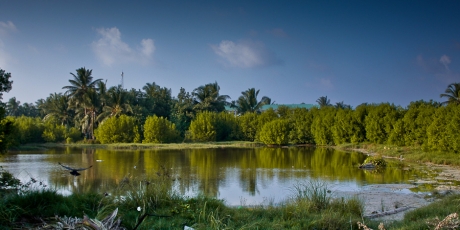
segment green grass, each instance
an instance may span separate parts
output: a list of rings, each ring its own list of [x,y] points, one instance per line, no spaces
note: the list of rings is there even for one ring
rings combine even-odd
[[[10,149],[10,151],[30,151],[45,150],[49,148],[71,147],[84,148],[105,149],[118,150],[159,149],[195,149],[224,148],[242,148],[261,147],[266,145],[257,142],[239,141],[232,141],[230,142],[217,142],[195,143],[174,143],[164,144],[142,143],[127,143],[105,144],[99,144],[77,143],[72,144],[54,143],[30,144],[23,145]]]
[[[0,205],[0,227],[7,228],[20,227],[33,228],[43,223],[38,220],[44,220],[50,225],[56,224],[57,220],[52,218],[56,215],[62,217],[67,216],[83,218],[83,213],[91,218],[102,220],[118,208],[117,218],[121,218],[123,226],[129,229],[156,229],[182,229],[184,224],[197,229],[345,229],[353,225],[356,229],[356,222],[361,219],[362,204],[357,198],[339,199],[332,199],[326,186],[317,182],[301,184],[292,189],[292,198],[279,204],[268,204],[264,205],[231,207],[225,204],[225,201],[200,195],[195,197],[186,197],[180,196],[169,189],[172,182],[165,177],[154,180],[148,180],[144,179],[121,184],[111,192],[109,196],[91,193],[74,194],[70,196],[63,196],[49,189],[33,190],[22,193],[3,195]]]
[[[430,151],[425,151],[420,147],[406,147],[394,146],[379,144],[362,143],[360,144],[344,144],[335,146],[336,149],[343,150],[359,150],[387,157],[399,158],[402,156],[404,160],[409,162],[441,164],[446,165],[460,166],[460,155],[455,153],[450,152]]]

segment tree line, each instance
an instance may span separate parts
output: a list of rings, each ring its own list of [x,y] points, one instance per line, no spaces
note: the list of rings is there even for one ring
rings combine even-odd
[[[421,101],[412,102],[406,109],[389,103],[373,104],[362,104],[354,108],[341,102],[332,105],[327,97],[320,97],[317,101],[319,107],[310,109],[299,108],[291,109],[285,106],[279,106],[277,110],[260,111],[261,105],[271,104],[271,99],[265,96],[258,100],[259,89],[251,88],[243,92],[237,101],[228,102],[230,96],[219,94],[220,88],[217,82],[201,86],[188,93],[182,87],[177,97],[171,97],[171,90],[149,82],[140,90],[133,89],[129,90],[123,89],[120,85],[108,88],[102,79],[93,80],[92,71],[81,67],[73,74],[68,86],[64,86],[66,93],[55,93],[44,99],[38,100],[35,105],[19,106],[12,97],[6,104],[6,111],[9,117],[2,120],[2,124],[11,124],[12,135],[2,141],[10,145],[34,142],[74,142],[82,140],[104,143],[165,143],[189,141],[227,141],[234,140],[257,141],[271,145],[302,144],[332,145],[367,142],[403,146],[418,146],[427,150],[460,151],[460,134],[456,134],[460,124],[459,94],[460,84],[456,83],[449,85],[442,97],[447,97],[447,102]],[[226,112],[226,106],[235,108],[235,113]]]

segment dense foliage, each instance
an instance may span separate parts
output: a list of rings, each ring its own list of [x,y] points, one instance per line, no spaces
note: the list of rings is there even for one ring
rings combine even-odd
[[[172,143],[180,141],[180,133],[176,129],[175,124],[174,124],[163,117],[158,117],[155,115],[147,118],[144,127],[144,138],[143,143]]]
[[[451,83],[441,97],[448,98],[444,103],[420,101],[413,102],[406,108],[387,103],[375,104],[361,104],[354,109],[342,102],[332,105],[326,95],[317,100],[319,106],[311,109],[292,109],[286,106],[278,106],[277,110],[269,109],[261,112],[262,105],[271,103],[271,99],[265,96],[259,101],[257,97],[260,91],[253,88],[243,91],[237,101],[228,102],[229,96],[220,94],[220,87],[217,82],[207,84],[197,87],[191,93],[182,88],[176,98],[171,95],[171,90],[153,83],[148,83],[140,90],[135,89],[127,90],[120,85],[108,88],[102,79],[93,80],[92,70],[79,68],[69,81],[65,94],[59,93],[50,94],[49,98],[37,100],[36,105],[26,103],[22,104],[13,97],[0,108],[0,151],[16,144],[48,142],[74,142],[83,139],[96,139],[102,143],[129,142],[164,143],[182,141],[227,141],[236,140],[257,141],[275,145],[298,144],[335,145],[347,143],[361,143],[366,142],[391,145],[420,147],[426,150],[460,152],[460,109],[458,105],[460,90],[460,83]],[[0,69],[0,94],[11,89],[10,74]],[[232,108],[227,113],[226,108]]]
[[[119,117],[112,117],[105,120],[99,127],[95,132],[95,136],[98,141],[104,144],[109,143],[135,143],[140,142],[140,138],[139,127],[134,117],[126,116],[126,115],[122,115]]]

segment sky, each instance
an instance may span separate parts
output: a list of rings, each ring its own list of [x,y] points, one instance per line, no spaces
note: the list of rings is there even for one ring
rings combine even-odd
[[[315,103],[320,96],[327,96],[331,103],[343,102],[354,107],[362,103],[391,103],[405,107],[412,101],[423,100],[445,101],[440,96],[450,83],[460,82],[460,1],[445,0],[441,1],[307,1],[236,0],[228,1],[117,1],[0,0],[0,68],[12,74],[13,89],[2,96],[4,102],[13,97],[22,102],[33,103],[54,93],[65,92],[62,87],[67,86],[79,67],[91,68],[94,79],[104,79],[109,87],[121,84],[122,72],[124,89],[140,89],[149,82],[171,89],[173,97],[177,95],[181,87],[190,92],[202,85],[217,82],[221,88],[220,94],[229,96],[236,101],[243,91],[253,87],[261,91],[258,97],[267,96],[278,104]]]

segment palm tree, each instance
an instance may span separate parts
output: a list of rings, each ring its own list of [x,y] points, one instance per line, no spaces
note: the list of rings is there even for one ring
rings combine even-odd
[[[172,98],[171,94],[171,90],[165,87],[161,88],[158,84],[157,86],[154,82],[152,84],[148,83],[142,88],[145,92],[145,101],[148,108],[149,112],[158,116],[165,117],[169,118],[171,111]]]
[[[444,94],[440,94],[440,97],[447,97],[447,101],[441,103],[444,104],[460,104],[460,83],[453,83],[447,86],[449,87],[446,89]]]
[[[260,109],[263,105],[270,104],[271,100],[271,99],[265,96],[263,96],[261,100],[257,102],[257,97],[259,93],[260,90],[255,91],[255,88],[250,88],[247,90],[242,92],[242,94],[238,99],[236,102],[237,109],[239,113],[252,112],[260,112]]]
[[[342,102],[337,102],[335,106],[334,107],[338,109],[352,109],[351,105],[349,105],[345,104],[342,100]]]
[[[20,101],[19,101],[15,99],[17,98],[13,97],[9,99],[6,105],[7,113],[7,115],[12,116],[18,116],[19,114]]]
[[[221,112],[225,110],[225,105],[228,105],[227,99],[231,98],[227,95],[219,95],[220,88],[217,82],[213,83],[210,83],[197,88],[191,93],[194,98],[194,110],[199,111],[208,111]]]
[[[69,97],[68,95],[64,95],[61,93],[53,93],[55,94],[51,94],[41,106],[41,107],[44,111],[46,115],[44,118],[45,121],[53,117],[57,119],[61,122],[61,125],[64,125],[69,126],[73,118],[73,112],[70,107],[69,104]]]
[[[333,105],[331,104],[329,99],[327,99],[327,96],[321,96],[321,97],[316,100],[316,101],[320,107],[320,108],[328,106],[329,106]]]
[[[111,87],[108,91],[107,96],[108,94],[108,99],[107,104],[103,107],[103,111],[97,118],[98,121],[102,121],[109,117],[115,116],[117,117],[123,114],[130,113],[134,112],[133,111],[129,103],[129,97],[128,92],[121,87],[121,85],[116,86],[118,87]]]
[[[92,70],[88,70],[83,67],[76,70],[76,75],[72,73],[70,73],[73,77],[73,79],[69,80],[69,81],[71,85],[67,86],[65,86],[61,89],[67,89],[66,94],[68,94],[73,102],[78,107],[80,103],[82,103],[85,94],[92,89],[96,88],[96,84],[101,81],[102,81],[102,79],[98,79],[93,81]]]
[[[94,130],[97,124],[96,119],[101,110],[101,100],[100,96],[95,89],[91,89],[84,94],[78,107],[76,107],[76,122],[80,124],[82,128],[82,132],[85,133],[87,138],[94,139]]]

